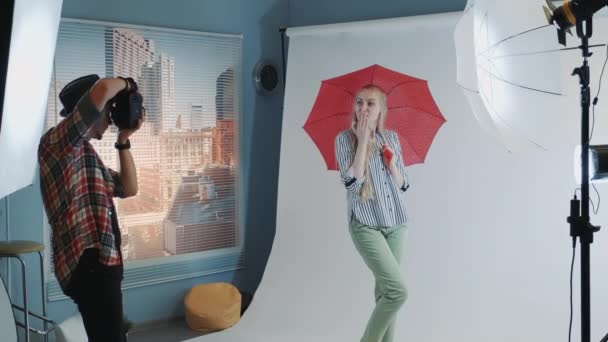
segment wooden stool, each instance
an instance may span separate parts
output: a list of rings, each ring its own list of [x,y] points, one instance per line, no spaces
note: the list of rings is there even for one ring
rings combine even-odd
[[[47,325],[48,319],[46,319],[46,294],[45,283],[44,260],[43,252],[45,248],[43,244],[32,241],[23,241],[16,240],[12,241],[0,241],[0,258],[15,258],[20,261],[22,268],[23,307],[23,308],[13,305],[17,309],[24,312],[24,325],[18,322],[17,324],[25,329],[25,341],[30,342],[29,334],[30,330],[39,333],[43,333],[45,342],[48,341],[48,336]],[[40,267],[42,286],[42,307],[43,311],[42,315],[44,318],[34,314],[29,311],[27,286],[26,277],[26,265],[24,260],[21,256],[21,254],[37,253],[40,258]],[[42,319],[44,322],[44,333],[30,328],[29,319],[30,314]]]

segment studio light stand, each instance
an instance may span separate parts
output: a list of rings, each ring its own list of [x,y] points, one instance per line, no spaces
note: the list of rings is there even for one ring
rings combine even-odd
[[[582,170],[581,185],[581,197],[580,201],[574,196],[570,203],[570,215],[567,220],[570,225],[570,234],[573,240],[573,247],[576,247],[576,239],[579,238],[581,248],[580,252],[581,282],[581,342],[591,342],[590,317],[590,246],[593,241],[593,233],[600,231],[600,226],[594,226],[590,223],[589,202],[589,125],[590,93],[589,83],[590,79],[590,71],[587,59],[593,54],[589,52],[589,39],[592,35],[592,17],[585,20],[576,21],[576,33],[583,43],[578,47],[582,50],[583,62],[582,66],[574,69],[572,75],[578,75],[581,87],[581,103],[582,113],[581,136],[581,166]]]

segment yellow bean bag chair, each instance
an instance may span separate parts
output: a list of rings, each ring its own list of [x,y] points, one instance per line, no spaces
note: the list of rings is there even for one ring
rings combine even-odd
[[[213,283],[200,285],[193,287],[185,297],[186,322],[191,329],[198,331],[214,331],[226,329],[234,325],[239,321],[241,313],[241,293],[236,287],[228,283]]]

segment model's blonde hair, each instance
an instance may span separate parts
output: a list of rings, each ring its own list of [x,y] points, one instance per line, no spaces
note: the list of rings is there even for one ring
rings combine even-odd
[[[385,92],[381,87],[370,84],[361,88],[357,94],[357,95],[366,90],[370,90],[378,95],[380,110],[380,115],[376,127],[376,132],[383,132],[387,114],[387,97]],[[374,198],[374,189],[372,185],[372,179],[370,175],[369,164],[369,159],[373,152],[371,140],[367,147],[367,151],[364,169],[364,177],[366,177],[362,187],[360,195],[361,199],[366,200]],[[352,126],[353,142],[354,142],[353,151],[357,151],[358,143],[354,130],[357,128],[358,120],[356,113],[356,109],[353,112]]]

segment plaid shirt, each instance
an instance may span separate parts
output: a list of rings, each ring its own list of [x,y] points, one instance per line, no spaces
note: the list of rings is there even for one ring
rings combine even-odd
[[[38,150],[42,198],[52,231],[53,262],[56,277],[65,292],[84,249],[94,248],[99,250],[99,262],[108,266],[122,265],[121,255],[116,245],[112,222],[113,197],[126,197],[117,172],[108,168],[104,165],[85,135],[88,130],[102,115],[91,102],[89,92],[83,96],[72,113],[42,136]]]

